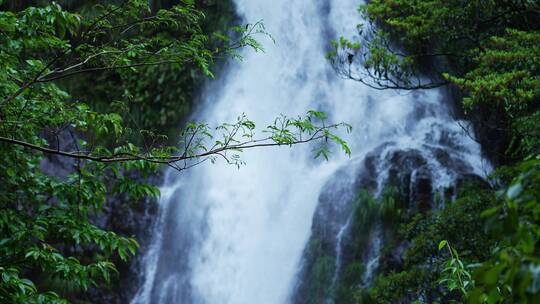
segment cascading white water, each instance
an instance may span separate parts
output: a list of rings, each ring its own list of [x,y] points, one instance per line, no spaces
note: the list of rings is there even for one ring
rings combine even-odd
[[[363,158],[371,149],[388,140],[394,140],[401,147],[421,148],[427,140],[445,129],[459,138],[463,156],[479,175],[482,167],[479,148],[452,120],[437,91],[403,95],[393,92],[374,91],[357,83],[340,79],[325,60],[325,48],[335,33],[352,35],[356,24],[360,22],[357,12],[359,0],[235,0],[238,12],[248,23],[262,19],[275,40],[275,44],[263,39],[265,53],[244,52],[244,61],[231,64],[220,85],[214,85],[204,93],[205,105],[196,119],[216,125],[222,122],[232,121],[243,112],[259,126],[266,126],[279,114],[300,115],[311,109],[323,110],[336,122],[350,122],[354,128],[352,135],[346,138],[353,150],[353,158],[335,154],[329,162],[314,161],[310,147],[275,148],[244,152],[243,157],[247,164],[238,170],[223,163],[203,165],[182,173],[168,171],[160,202],[160,210],[151,245],[144,257],[143,283],[131,303],[272,304],[286,303],[290,297],[302,252],[309,235],[312,218],[322,186],[339,168]],[[445,184],[446,174],[442,168],[439,183]],[[415,115],[420,104],[425,112],[422,116]]]

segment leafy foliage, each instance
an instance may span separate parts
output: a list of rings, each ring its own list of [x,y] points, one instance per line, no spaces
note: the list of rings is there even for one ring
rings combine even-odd
[[[539,236],[538,232],[540,220],[538,217],[540,193],[540,157],[537,156],[521,163],[512,169],[515,175],[508,187],[498,192],[498,198],[501,203],[483,212],[482,216],[486,221],[488,231],[499,238],[499,243],[488,260],[484,261],[480,267],[474,272],[476,287],[469,295],[471,303],[536,303],[540,298],[539,275],[537,270],[540,264],[539,255]]]
[[[538,152],[537,138],[538,129],[537,124],[533,126],[532,121],[538,121],[538,100],[540,100],[540,31],[523,31],[508,29],[504,35],[491,37],[485,44],[484,48],[474,60],[478,65],[461,78],[448,76],[446,77],[470,95],[462,100],[466,110],[472,111],[487,107],[501,110],[510,122],[510,131],[514,145],[508,148],[514,150],[514,155],[522,156]]]
[[[439,251],[446,248],[450,255],[450,259],[446,262],[445,267],[442,271],[443,278],[439,280],[439,284],[445,285],[447,289],[451,292],[456,290],[460,291],[463,295],[467,295],[467,293],[474,285],[474,281],[472,280],[472,276],[470,272],[465,265],[461,260],[457,251],[449,245],[449,243],[445,240],[440,242],[438,247]]]

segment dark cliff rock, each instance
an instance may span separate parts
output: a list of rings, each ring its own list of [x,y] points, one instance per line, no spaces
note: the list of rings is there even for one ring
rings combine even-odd
[[[292,302],[297,304],[332,303],[348,303],[339,298],[345,293],[345,289],[369,284],[372,276],[380,267],[395,269],[402,267],[404,250],[408,247],[407,240],[396,240],[394,222],[398,212],[417,213],[434,209],[455,197],[455,185],[468,178],[481,179],[471,173],[472,169],[456,155],[437,147],[425,146],[422,151],[414,149],[401,149],[395,143],[389,142],[378,147],[366,155],[363,161],[354,168],[343,168],[332,177],[322,190],[312,224],[312,235],[304,251],[303,258],[292,297]],[[448,170],[453,175],[453,184],[446,189],[437,189],[437,171]]]

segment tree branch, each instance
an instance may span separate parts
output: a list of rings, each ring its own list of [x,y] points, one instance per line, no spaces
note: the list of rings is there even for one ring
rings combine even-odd
[[[64,151],[57,149],[53,149],[23,141],[0,136],[0,142],[4,142],[10,144],[20,146],[45,153],[83,160],[93,161],[106,163],[135,161],[142,160],[159,164],[171,164],[179,161],[196,159],[216,155],[222,156],[220,153],[231,150],[240,150],[256,148],[260,147],[289,146],[306,143],[325,138],[325,135],[318,135],[323,131],[319,128],[312,136],[307,139],[294,141],[290,143],[269,142],[265,143],[261,143],[261,141],[269,141],[271,138],[247,141],[234,145],[230,145],[212,149],[203,153],[192,155],[187,155],[157,156],[128,153],[118,153],[110,155],[96,155],[86,151]]]

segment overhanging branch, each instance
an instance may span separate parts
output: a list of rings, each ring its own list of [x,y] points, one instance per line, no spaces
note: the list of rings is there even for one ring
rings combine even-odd
[[[78,159],[107,163],[120,162],[139,161],[141,160],[159,164],[170,164],[181,161],[198,159],[214,155],[218,156],[222,156],[223,152],[231,150],[241,151],[242,150],[262,147],[289,146],[301,144],[325,138],[327,136],[319,134],[324,130],[320,129],[307,139],[294,141],[289,143],[273,142],[263,142],[273,140],[270,138],[246,141],[242,143],[215,148],[203,153],[191,155],[154,156],[150,155],[129,153],[117,153],[110,155],[100,155],[87,151],[64,151],[57,149],[52,149],[20,140],[3,137],[0,136],[0,142],[24,147],[33,150],[49,154]]]

